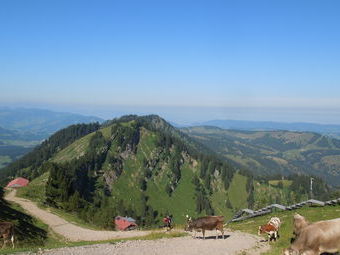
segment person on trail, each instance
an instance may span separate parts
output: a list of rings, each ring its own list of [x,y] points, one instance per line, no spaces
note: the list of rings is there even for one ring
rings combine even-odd
[[[164,218],[163,219],[164,225],[165,223],[164,227],[166,227],[168,232],[169,231],[172,229],[172,215],[169,215]]]

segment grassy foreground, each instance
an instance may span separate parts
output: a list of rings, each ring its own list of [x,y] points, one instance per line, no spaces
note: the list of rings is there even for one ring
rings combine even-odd
[[[280,230],[280,239],[276,242],[271,243],[271,250],[265,254],[272,255],[276,255],[281,254],[283,249],[289,247],[290,243],[290,239],[294,236],[292,235],[293,229],[293,216],[296,212],[302,215],[308,220],[312,222],[316,222],[316,221],[332,219],[340,217],[340,205],[335,206],[317,207],[305,207],[297,210],[291,211],[285,211],[274,213],[267,215],[246,220],[241,222],[235,223],[231,223],[227,226],[233,230],[238,230],[243,232],[247,232],[253,234],[257,234],[258,226],[262,225],[268,222],[271,217],[276,216],[280,218],[283,223],[282,224]],[[265,238],[267,236],[262,236]]]

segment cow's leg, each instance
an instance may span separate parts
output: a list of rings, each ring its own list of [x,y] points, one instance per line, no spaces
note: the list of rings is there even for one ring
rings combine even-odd
[[[4,238],[4,242],[2,248],[5,248],[6,246],[6,242],[7,244],[8,240],[7,238]]]
[[[317,255],[321,254],[317,251],[313,250],[309,249],[311,250],[306,250],[301,253],[301,255]]]
[[[13,234],[11,238],[12,245],[13,249],[15,248],[14,241],[15,241],[14,234]]]
[[[268,242],[271,242],[272,240],[272,232],[269,232],[268,235]]]
[[[216,227],[216,239],[218,239],[218,229]]]
[[[203,239],[205,239],[205,229],[202,229]]]

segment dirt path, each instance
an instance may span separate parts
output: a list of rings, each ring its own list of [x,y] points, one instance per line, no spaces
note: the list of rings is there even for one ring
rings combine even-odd
[[[100,231],[88,229],[81,227],[69,222],[54,214],[45,210],[39,208],[36,204],[29,200],[22,198],[16,197],[16,190],[12,190],[4,197],[8,201],[13,202],[18,204],[31,215],[41,220],[50,227],[53,231],[71,241],[94,241],[116,239],[134,237],[147,235],[151,231],[130,231],[126,232],[120,231]]]
[[[185,237],[168,239],[148,240],[140,240],[121,242],[113,244],[100,244],[77,247],[70,247],[48,250],[41,250],[36,254],[59,255],[71,254],[74,255],[144,255],[213,255],[228,255],[245,254],[258,255],[269,249],[268,245],[259,242],[259,239],[255,236],[238,232],[227,233],[227,238],[215,240],[214,235],[215,232],[211,232],[213,238],[205,239],[207,240],[198,239],[194,239],[191,237]],[[24,255],[28,253],[20,253]]]
[[[247,254],[260,254],[270,248],[267,244],[261,242],[259,237],[241,232],[225,232],[225,239],[221,239],[215,240],[215,231],[207,231],[206,235],[208,239],[204,240],[200,238],[195,239],[189,236],[177,238],[152,240],[138,240],[115,243],[99,244],[76,247],[68,247],[50,250],[40,250],[37,254],[64,255],[62,254],[87,255],[99,254],[140,255],[176,255],[180,254],[191,255],[197,254],[206,255]],[[99,231],[87,229],[73,224],[52,213],[39,208],[32,201],[17,197],[15,190],[8,193],[5,197],[6,200],[19,204],[30,214],[40,219],[50,227],[55,232],[63,236],[70,241],[91,241],[108,240],[141,236],[149,234],[152,231],[131,231],[127,232],[113,231]],[[19,253],[22,254],[35,254],[33,253]]]

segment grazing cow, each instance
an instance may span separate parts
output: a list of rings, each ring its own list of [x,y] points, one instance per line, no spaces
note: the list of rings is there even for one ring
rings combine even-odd
[[[300,232],[297,238],[289,248],[284,250],[284,255],[297,255],[301,254],[306,255],[318,255],[325,252],[330,253],[340,252],[340,218],[336,219],[316,222],[304,227]]]
[[[277,217],[272,217],[268,222],[267,224],[258,227],[258,235],[260,235],[264,233],[267,233],[268,235],[268,241],[272,241],[272,240],[276,241],[278,239],[279,235],[278,233],[281,223],[280,219]]]
[[[216,239],[218,239],[218,234],[217,230],[218,230],[222,233],[222,237],[224,240],[224,229],[223,231],[224,216],[204,216],[206,217],[202,217],[192,220],[190,217],[185,228],[185,231],[190,231],[194,230],[194,237],[196,237],[196,231],[202,231],[203,239],[205,239],[205,231],[208,230],[216,230]]]
[[[3,248],[5,247],[7,242],[9,242],[9,240],[11,240],[13,248],[14,248],[14,224],[10,222],[0,222],[0,238],[2,238],[4,239],[4,243],[2,247]]]

